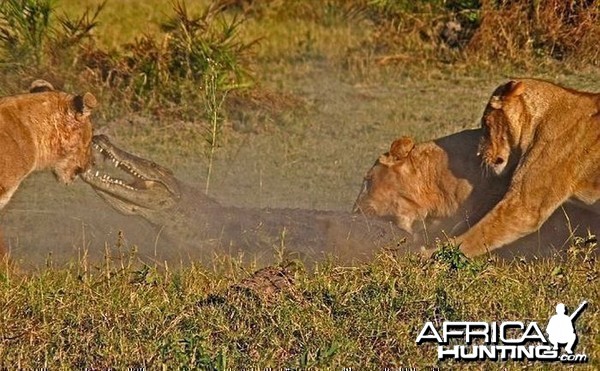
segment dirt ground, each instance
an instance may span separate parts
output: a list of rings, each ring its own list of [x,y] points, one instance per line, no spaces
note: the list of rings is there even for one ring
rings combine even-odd
[[[286,207],[328,210],[350,210],[359,190],[363,176],[381,152],[385,152],[396,137],[411,134],[420,142],[476,126],[492,89],[506,80],[508,76],[453,76],[449,74],[412,77],[396,73],[393,78],[370,80],[353,79],[321,62],[299,63],[294,70],[268,76],[262,84],[265,88],[286,92],[302,103],[274,115],[263,114],[256,110],[229,119],[225,131],[225,140],[218,152],[210,194],[225,205],[260,207]],[[10,203],[0,214],[0,222],[9,241],[13,259],[31,265],[42,265],[50,259],[56,264],[93,257],[101,258],[108,249],[126,254],[133,249],[143,254],[151,254],[155,249],[170,248],[161,244],[160,232],[139,218],[119,215],[101,201],[87,185],[80,181],[69,187],[60,186],[49,173],[39,173],[31,176],[24,182]],[[146,157],[173,169],[178,178],[203,188],[206,166],[199,123],[131,116],[108,123],[96,118],[98,130],[110,136],[114,142],[133,153]],[[575,88],[598,90],[593,75],[540,76]]]

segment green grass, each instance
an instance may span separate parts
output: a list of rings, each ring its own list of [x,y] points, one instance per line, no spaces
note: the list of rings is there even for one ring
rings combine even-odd
[[[316,269],[298,270],[294,292],[280,294],[272,303],[226,293],[228,288],[254,270],[223,258],[210,267],[188,264],[165,269],[141,268],[125,262],[87,261],[80,254],[91,247],[102,251],[116,244],[146,252],[153,250],[156,232],[138,219],[117,215],[80,181],[69,187],[59,186],[49,174],[30,175],[0,215],[0,221],[22,271],[0,269],[0,368],[107,368],[146,367],[154,369],[261,366],[374,369],[387,366],[422,367],[519,368],[530,366],[546,370],[554,365],[518,363],[482,364],[437,363],[433,345],[416,346],[415,339],[425,321],[442,318],[486,321],[533,320],[545,324],[558,301],[572,308],[585,298],[591,303],[576,324],[580,340],[578,348],[590,358],[589,368],[598,368],[600,357],[600,267],[596,258],[578,254],[530,260],[464,262],[451,253],[439,261],[425,262],[413,256],[382,255],[371,263],[350,267],[325,262]],[[349,210],[360,188],[363,175],[397,136],[410,135],[423,141],[476,126],[492,89],[512,76],[534,75],[576,88],[599,91],[600,71],[594,66],[575,70],[571,66],[544,63],[531,69],[505,61],[445,64],[420,59],[422,55],[431,55],[431,45],[405,44],[379,51],[380,31],[369,18],[334,15],[323,20],[322,11],[306,7],[304,17],[295,17],[280,9],[251,16],[239,31],[244,41],[262,38],[251,61],[256,85],[226,112],[220,147],[216,148],[211,193],[224,204],[260,207],[294,207]],[[64,71],[48,70],[41,76],[7,71],[0,75],[2,93],[22,92],[33,78],[44,77],[71,91],[90,90],[103,100],[94,117],[95,126],[124,148],[173,169],[177,177],[202,188],[206,175],[205,112],[196,95],[179,106],[137,111],[121,109],[120,102],[110,101],[112,88],[87,81],[85,73],[73,77],[69,68]],[[117,49],[145,33],[162,37],[159,24],[171,14],[168,1],[108,0],[94,32],[98,46]],[[99,0],[57,2],[58,9],[74,16]],[[400,56],[394,63],[382,64],[378,57]],[[200,10],[206,2],[188,2],[189,10]],[[409,37],[410,43],[420,40],[418,30]],[[50,253],[55,264],[48,268],[44,263]],[[111,223],[112,229],[106,231],[98,226]]]
[[[252,272],[235,265],[213,269],[197,266],[175,270],[135,269],[130,267],[77,265],[67,269],[48,269],[31,276],[3,272],[1,283],[0,367],[39,368],[104,368],[146,367],[151,369],[251,367],[316,367],[323,368],[440,367],[459,366],[450,362],[437,363],[435,346],[416,345],[415,340],[425,321],[460,320],[494,321],[511,320],[538,321],[543,329],[557,302],[564,302],[571,311],[585,298],[591,302],[577,322],[576,328],[580,340],[576,351],[587,354],[590,368],[600,366],[599,294],[598,261],[580,252],[561,259],[503,262],[480,260],[456,267],[447,259],[424,263],[420,258],[383,254],[370,264],[353,267],[340,267],[325,263],[309,274],[300,268],[295,274],[296,286],[267,301],[239,292],[226,289]],[[478,369],[531,366],[542,369],[549,365],[522,363],[468,363],[460,366]]]

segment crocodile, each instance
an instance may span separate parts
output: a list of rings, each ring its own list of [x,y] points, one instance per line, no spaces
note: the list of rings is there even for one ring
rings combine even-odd
[[[213,253],[224,253],[249,257],[255,261],[272,263],[274,258],[300,259],[306,262],[314,262],[329,256],[341,262],[364,261],[383,249],[406,252],[412,247],[406,242],[411,236],[388,220],[348,212],[299,209],[267,208],[247,208],[223,205],[196,188],[176,178],[172,171],[150,160],[137,156],[118,147],[104,135],[95,135],[92,141],[94,152],[102,161],[95,161],[92,170],[80,175],[106,203],[123,214],[139,216],[151,223],[175,245],[183,246],[186,251],[195,251],[194,257],[203,256],[209,257]]]

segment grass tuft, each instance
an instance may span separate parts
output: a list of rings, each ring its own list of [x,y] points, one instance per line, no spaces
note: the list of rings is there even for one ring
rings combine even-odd
[[[31,80],[42,77],[69,91],[91,90],[103,102],[95,122],[133,152],[167,165],[180,177],[201,173],[207,147],[216,150],[209,186],[224,204],[348,209],[360,185],[361,174],[398,134],[412,134],[420,141],[476,125],[491,89],[508,75],[532,74],[582,89],[597,90],[597,74],[582,74],[577,68],[598,65],[597,1],[400,1],[374,0],[173,2],[155,1],[91,2],[60,1],[68,15],[57,15],[53,2],[40,0],[0,1],[0,88],[6,94],[24,90]],[[162,368],[219,369],[249,367],[378,369],[383,367],[548,368],[548,364],[437,363],[434,346],[416,346],[415,339],[424,322],[451,319],[487,321],[516,320],[547,321],[558,301],[573,309],[584,298],[591,303],[575,324],[580,340],[577,350],[587,354],[593,369],[599,368],[600,280],[596,237],[591,235],[574,237],[566,253],[545,259],[499,261],[465,258],[455,246],[443,244],[433,260],[384,253],[370,263],[348,268],[328,262],[295,271],[288,289],[275,288],[267,296],[246,288],[253,272],[231,257],[221,257],[211,266],[192,265],[179,269],[137,265],[136,250],[119,234],[104,262],[81,261],[65,268],[49,260],[47,267],[26,274],[4,265],[0,268],[0,368]],[[87,224],[91,202],[79,194],[91,191],[80,184],[65,190],[49,180],[34,177],[23,185],[3,214],[25,261],[53,243],[58,232],[44,229],[49,215],[65,224],[74,219]],[[39,185],[51,190],[54,202],[35,191]],[[33,235],[49,240],[38,245]],[[89,237],[105,238],[100,231]]]

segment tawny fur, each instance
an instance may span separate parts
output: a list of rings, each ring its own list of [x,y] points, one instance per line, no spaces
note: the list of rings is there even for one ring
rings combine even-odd
[[[354,211],[393,219],[398,226],[412,233],[418,233],[415,229],[426,224],[444,223],[438,227],[450,232],[460,233],[478,220],[500,200],[506,190],[508,180],[492,179],[483,175],[476,152],[482,133],[479,129],[465,131],[439,139],[415,145],[410,137],[402,137],[393,142],[389,151],[381,156],[365,176],[363,188],[356,201]]]
[[[576,200],[595,210],[600,194],[600,94],[581,92],[565,88],[546,81],[531,79],[524,79],[510,82],[497,88],[485,109],[482,121],[484,133],[479,151],[485,164],[497,174],[513,173],[509,188],[502,200],[472,228],[456,239],[467,256],[476,256],[503,246],[537,230],[552,213],[568,199]]]
[[[90,118],[91,109],[97,105],[95,98],[89,92],[82,96],[76,96],[62,92],[52,90],[50,84],[44,85],[36,81],[31,88],[38,92],[0,98],[0,147],[2,153],[0,157],[0,209],[6,205],[22,181],[32,172],[37,170],[52,169],[58,180],[66,184],[72,182],[79,173],[88,169],[90,165],[92,129]]]
[[[482,129],[464,131],[429,142],[414,145],[411,138],[405,137],[395,140],[389,151],[381,156],[367,174],[361,191],[354,206],[354,211],[391,219],[398,225],[412,234],[413,242],[422,245],[431,245],[435,238],[453,237],[465,232],[482,218],[503,198],[509,187],[511,172],[509,168],[499,176],[488,176],[476,153],[483,133]],[[567,245],[575,231],[581,232],[590,227],[594,230],[600,229],[600,222],[593,211],[575,204],[566,204],[555,212],[544,224],[540,231],[511,244],[506,256],[520,256],[543,255]],[[427,256],[435,250],[426,248],[422,252]]]

